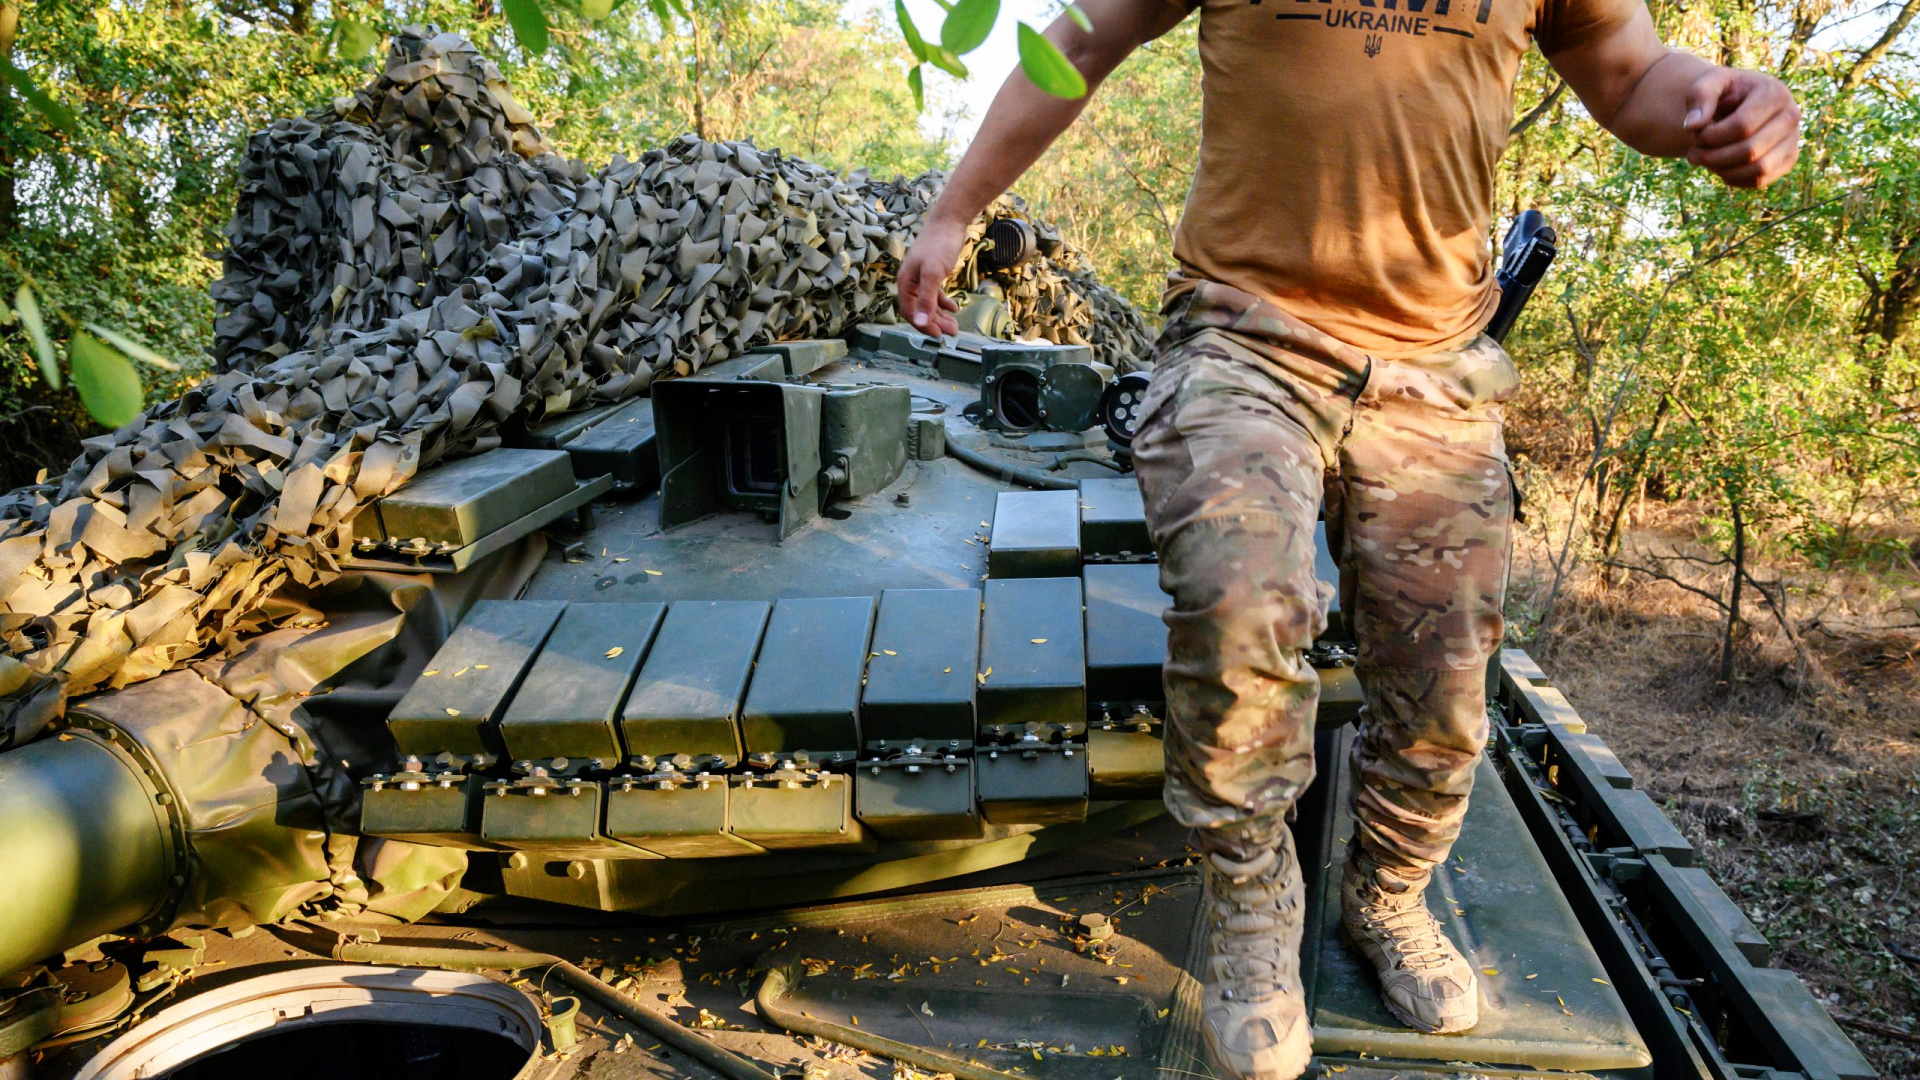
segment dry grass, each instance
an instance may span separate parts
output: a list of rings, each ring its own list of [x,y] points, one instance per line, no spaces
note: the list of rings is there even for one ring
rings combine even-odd
[[[1566,576],[1549,626],[1527,645],[1592,725],[1701,851],[1704,864],[1773,942],[1778,964],[1800,972],[1836,1016],[1920,1034],[1920,630],[1920,574],[1899,571],[1828,573],[1777,561],[1754,568],[1760,581],[1785,578],[1798,649],[1749,590],[1751,624],[1738,636],[1733,684],[1717,684],[1725,609],[1682,587],[1682,582],[1724,596],[1728,571],[1680,558],[1707,552],[1696,541],[1698,518],[1677,507],[1633,534],[1624,555],[1665,570],[1679,583],[1633,574],[1611,582],[1586,567]],[[1527,634],[1553,584],[1547,536],[1564,537],[1565,507],[1536,507],[1532,535],[1518,547],[1512,601],[1517,633]],[[1886,1078],[1920,1076],[1920,1045],[1854,1028],[1850,1033]]]

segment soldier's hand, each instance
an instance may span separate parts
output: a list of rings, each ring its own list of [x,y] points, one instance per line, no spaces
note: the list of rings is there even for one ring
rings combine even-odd
[[[1778,79],[1764,73],[1716,66],[1699,77],[1688,90],[1684,126],[1694,139],[1686,160],[1715,172],[1729,187],[1762,189],[1789,172],[1799,154],[1801,113],[1788,88]]]
[[[966,232],[965,226],[929,218],[902,263],[897,279],[899,312],[908,323],[924,333],[945,336],[957,333],[959,328],[953,314],[959,307],[945,292],[944,285],[957,263]]]

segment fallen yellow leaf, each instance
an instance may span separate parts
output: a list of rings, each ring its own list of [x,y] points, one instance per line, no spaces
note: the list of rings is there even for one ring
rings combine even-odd
[[[439,669],[430,669],[422,672],[422,677],[430,677],[440,674]]]
[[[885,655],[890,656],[896,656],[898,655],[896,651],[888,649],[883,649],[882,651]]]
[[[646,574],[652,576],[663,576],[662,572],[655,570],[648,569],[643,571]]]
[[[614,658],[620,656],[624,651],[623,647],[615,646],[608,649],[604,654],[606,658]]]
[[[1044,638],[1034,638],[1030,639],[1031,643],[1038,644],[1042,644],[1047,643],[1048,639]]]
[[[458,709],[452,707],[447,707],[445,711],[449,716],[458,717],[460,714]]]

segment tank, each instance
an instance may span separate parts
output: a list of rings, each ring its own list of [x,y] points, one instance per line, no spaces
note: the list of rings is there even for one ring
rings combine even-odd
[[[298,1076],[825,1076],[947,1074],[969,1080],[1211,1077],[1198,1048],[1197,876],[1160,804],[1165,598],[1126,448],[1145,383],[1142,322],[1070,266],[1059,292],[1035,274],[1059,238],[1021,213],[981,221],[958,290],[965,332],[942,340],[882,321],[884,294],[804,325],[834,334],[740,334],[601,372],[593,392],[500,408],[483,435],[396,447],[392,482],[307,497],[291,466],[253,512],[271,537],[326,536],[314,560],[227,591],[224,621],[194,614],[248,556],[214,546],[158,564],[182,589],[130,607],[117,674],[70,679],[61,715],[17,704],[0,766],[0,850],[15,869],[0,935],[0,1066],[51,1077],[212,1076],[272,1067]],[[1324,766],[1293,823],[1308,883],[1303,972],[1315,1028],[1316,1075],[1865,1080],[1873,1069],[1704,870],[1690,845],[1524,651],[1505,649],[1488,673],[1493,730],[1462,839],[1428,898],[1483,975],[1482,1023],[1462,1036],[1426,1036],[1400,1028],[1378,1002],[1371,973],[1337,939],[1337,854],[1350,837],[1345,769]],[[1341,761],[1363,704],[1338,608],[1309,655],[1323,682],[1316,741],[1322,763]],[[226,371],[289,369],[301,352],[256,357],[275,311],[232,283],[268,279],[229,262]],[[274,410],[361,408],[360,399],[303,406],[299,395],[224,407],[250,429],[213,446],[258,445]],[[408,339],[483,361],[477,322]],[[394,68],[462,54],[441,35],[397,41]],[[381,443],[356,437],[319,471],[364,476]],[[12,701],[45,701],[44,677],[5,670]],[[150,415],[191,429],[213,390]],[[114,447],[154,448],[123,432],[74,475],[110,468]],[[310,347],[362,350],[367,330],[346,328]],[[521,337],[526,379],[546,370],[536,335]],[[1085,333],[1044,315],[1077,297]],[[147,642],[172,642],[166,662],[135,670]],[[487,266],[553,282],[492,249]],[[503,109],[517,154],[539,148]],[[577,350],[587,371],[607,322]],[[1318,572],[1338,584],[1322,534]]]

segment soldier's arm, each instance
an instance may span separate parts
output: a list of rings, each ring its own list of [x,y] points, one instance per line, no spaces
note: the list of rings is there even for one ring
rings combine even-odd
[[[1173,0],[1080,0],[1079,6],[1092,23],[1092,33],[1085,32],[1063,14],[1045,33],[1086,78],[1089,94],[1076,100],[1059,99],[1039,89],[1016,67],[996,95],[972,143],[935,202],[898,275],[900,312],[915,326],[929,333],[952,334],[959,328],[949,313],[955,306],[942,289],[956,263],[967,226],[998,196],[1008,189],[1082,112],[1100,82],[1139,46],[1167,32],[1188,14],[1189,8]]]
[[[1779,80],[1764,73],[1716,65],[1661,43],[1648,11],[1642,8],[1616,28],[1550,53],[1546,56],[1599,122],[1629,146],[1649,155],[1686,158],[1691,164],[1708,168],[1733,187],[1763,188],[1789,171],[1797,158],[1800,139],[1800,112],[1788,88]]]

